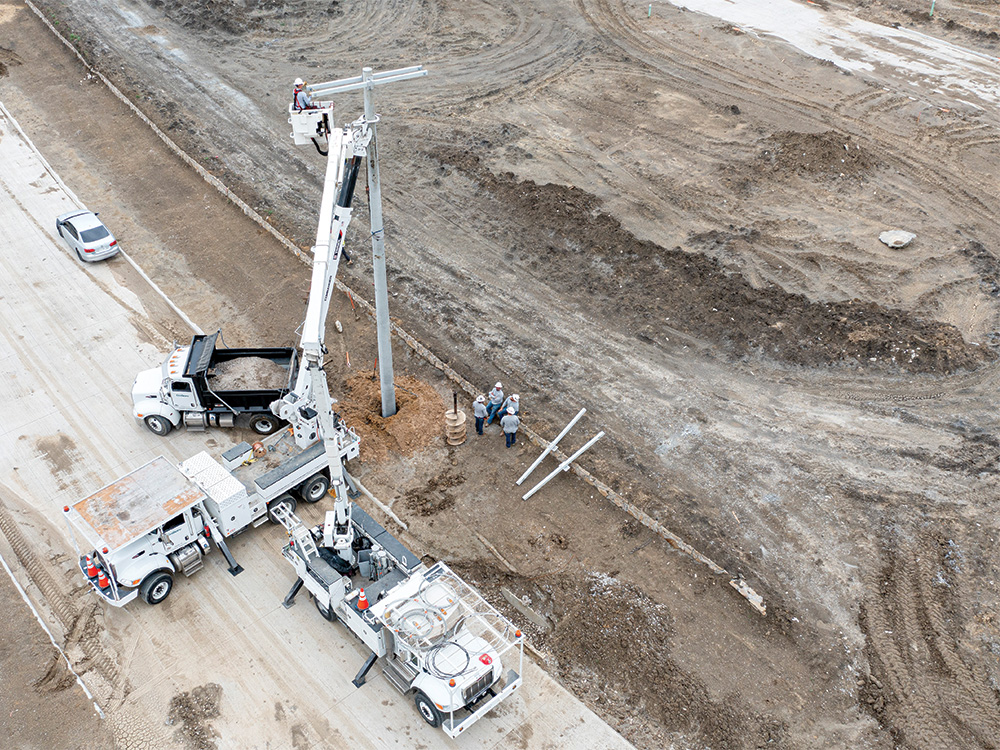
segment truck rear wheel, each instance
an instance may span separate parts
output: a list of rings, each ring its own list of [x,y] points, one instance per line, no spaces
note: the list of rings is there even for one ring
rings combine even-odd
[[[141,597],[147,604],[154,605],[158,604],[165,600],[172,589],[173,583],[173,577],[169,572],[160,571],[150,574],[140,585],[139,592]]]
[[[256,433],[262,435],[267,435],[271,434],[277,430],[279,426],[279,422],[277,418],[272,415],[263,413],[253,415],[250,419],[250,428]]]
[[[297,502],[292,495],[286,493],[271,501],[267,506],[267,516],[270,522],[274,524],[280,524],[279,520],[273,513],[273,509],[281,505],[285,505],[290,513],[294,513],[297,507]]]
[[[319,501],[326,495],[329,489],[330,485],[329,479],[320,472],[310,478],[299,487],[299,493],[304,501],[311,504]]]
[[[321,603],[319,599],[314,597],[314,602],[317,609],[323,618],[330,622],[335,622],[339,619],[333,610],[328,608]]]
[[[438,727],[441,722],[441,714],[432,701],[422,692],[417,692],[415,696],[415,704],[422,718],[432,727]]]
[[[150,431],[159,436],[166,436],[173,428],[173,424],[166,417],[159,415],[150,415],[145,418],[144,422],[146,426]]]

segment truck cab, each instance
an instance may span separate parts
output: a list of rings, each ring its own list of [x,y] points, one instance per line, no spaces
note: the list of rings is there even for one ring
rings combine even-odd
[[[176,467],[161,456],[66,509],[69,519],[91,547],[89,554],[80,555],[79,565],[94,590],[112,606],[122,606],[140,596],[148,603],[157,604],[165,599],[172,588],[175,573],[189,575],[202,566],[202,558],[211,548],[208,540],[219,532],[205,505],[207,496]]]
[[[271,434],[282,424],[270,411],[270,405],[288,393],[297,368],[298,354],[294,348],[232,348],[220,346],[221,330],[211,335],[196,334],[189,345],[175,347],[160,366],[138,373],[132,387],[133,415],[155,434],[163,436],[182,424],[190,430],[203,430],[208,427],[233,427],[241,414],[250,414],[249,427],[261,435]],[[244,367],[250,376],[230,377]]]

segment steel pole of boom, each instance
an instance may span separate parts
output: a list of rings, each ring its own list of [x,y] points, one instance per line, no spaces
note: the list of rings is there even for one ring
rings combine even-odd
[[[378,351],[378,365],[381,389],[382,417],[386,418],[395,414],[397,410],[394,387],[390,319],[389,315],[384,238],[376,124],[378,120],[374,106],[374,86],[408,80],[428,75],[421,65],[394,70],[376,73],[369,67],[365,67],[361,76],[308,86],[307,90],[314,96],[321,97],[362,88],[364,97],[365,121],[372,135],[367,151],[367,159],[375,299]]]

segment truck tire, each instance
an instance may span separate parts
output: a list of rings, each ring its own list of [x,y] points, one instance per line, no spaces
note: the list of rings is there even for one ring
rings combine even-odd
[[[165,600],[171,591],[173,584],[173,577],[170,573],[163,571],[157,571],[147,576],[140,585],[139,592],[141,597],[147,604],[154,605],[158,604]]]
[[[260,413],[253,415],[250,419],[250,428],[256,433],[262,435],[268,435],[273,433],[278,429],[280,424],[278,418],[270,414]]]
[[[329,609],[320,602],[319,599],[314,597],[314,602],[317,609],[324,619],[330,622],[337,622],[338,618],[336,614],[333,610]]]
[[[280,505],[286,505],[291,513],[294,513],[297,507],[297,502],[292,495],[285,493],[271,501],[267,506],[267,517],[272,524],[280,524],[280,521],[272,514],[272,509]]]
[[[318,473],[311,477],[299,487],[299,494],[304,501],[311,504],[320,501],[327,493],[330,486],[330,481],[323,473]]]
[[[430,699],[423,692],[417,692],[414,700],[418,711],[423,719],[432,727],[438,727],[441,722],[441,713]]]
[[[173,424],[166,417],[159,415],[150,415],[145,418],[144,422],[146,426],[150,431],[159,436],[165,436],[170,433],[173,428]]]

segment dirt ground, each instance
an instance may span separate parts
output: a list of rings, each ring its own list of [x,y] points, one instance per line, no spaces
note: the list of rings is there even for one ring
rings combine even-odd
[[[616,0],[323,2],[127,1],[115,8],[90,0],[43,5],[47,17],[177,142],[303,248],[311,245],[324,161],[289,142],[285,108],[295,76],[314,82],[423,62],[432,75],[377,92],[392,315],[460,375],[487,388],[497,379],[522,396],[524,424],[551,437],[584,405],[589,415],[567,440],[574,447],[601,428],[609,434],[581,462],[603,481],[765,596],[769,614],[762,618],[726,584],[567,474],[525,504],[512,483],[538,453],[523,442],[506,451],[496,425],[455,449],[440,437],[453,386],[399,343],[400,429],[371,418],[374,329],[339,293],[331,313],[346,329],[328,336],[331,376],[349,421],[367,432],[359,478],[409,524],[412,547],[452,563],[510,613],[500,589],[528,598],[548,626],[525,625],[553,672],[638,747],[996,747],[1000,731],[1000,626],[997,613],[998,307],[1000,276],[996,108],[957,106],[939,89],[896,90],[872,73],[853,76],[782,44],[673,6]],[[292,345],[308,285],[308,271],[264,234],[249,247],[228,233],[243,217],[203,216],[205,182],[154,151],[145,128],[72,61],[24,6],[4,1],[0,14],[18,33],[0,37],[0,96],[79,195],[126,227],[122,243],[183,308],[245,345]],[[996,56],[1000,17],[993,2],[939,2],[932,20],[921,1],[828,3],[810,3],[847,25],[853,17],[906,26]],[[366,205],[359,195],[346,282],[370,297]],[[877,242],[879,231],[899,227],[918,234],[911,247],[894,251]],[[344,97],[336,110],[349,120],[360,114],[360,101]],[[494,545],[514,573],[477,540],[477,533]]]

